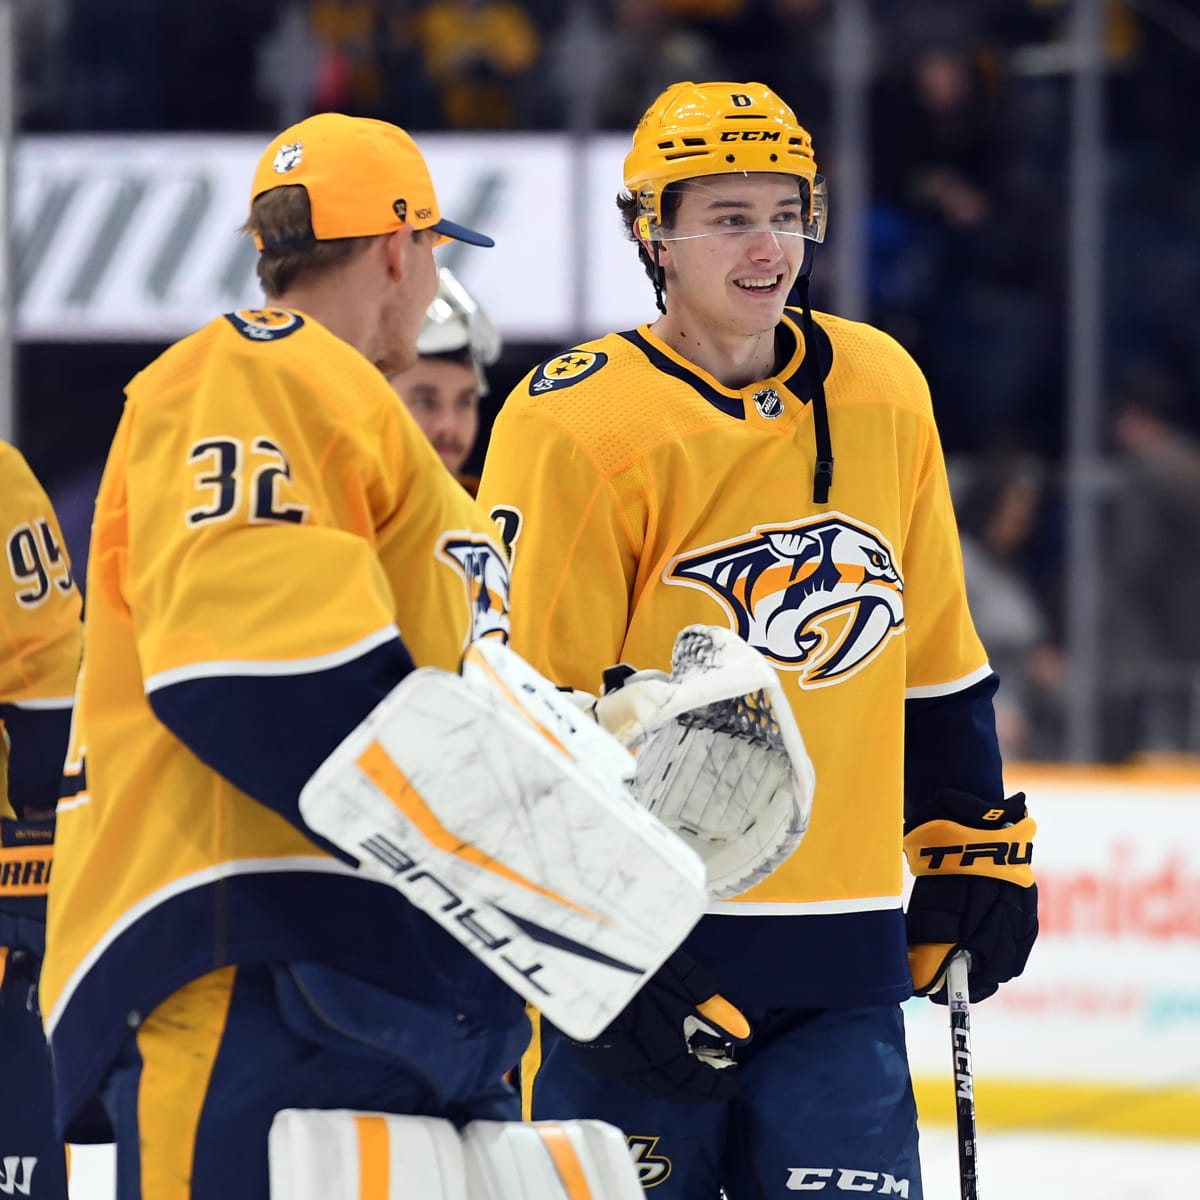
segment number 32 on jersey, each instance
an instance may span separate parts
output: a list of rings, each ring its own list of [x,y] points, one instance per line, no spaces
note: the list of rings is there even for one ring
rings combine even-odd
[[[302,524],[308,511],[308,505],[286,503],[286,489],[292,478],[287,455],[276,442],[265,436],[257,436],[246,445],[244,439],[232,437],[205,438],[191,445],[188,458],[199,503],[187,510],[185,517],[188,527],[240,518],[248,501],[248,521],[252,524],[288,522]]]

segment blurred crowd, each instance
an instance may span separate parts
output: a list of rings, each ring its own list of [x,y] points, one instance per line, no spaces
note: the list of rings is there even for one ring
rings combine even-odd
[[[975,616],[1006,683],[1003,725],[1010,755],[1053,758],[1063,754],[1065,658],[1063,458],[1066,444],[1068,195],[1071,3],[1064,0],[854,0],[869,16],[869,318],[910,348],[927,374],[955,478]],[[832,23],[839,0],[215,0],[176,6],[153,0],[16,0],[21,42],[19,127],[24,131],[268,131],[325,108],[382,117],[415,130],[631,130],[650,98],[679,78],[762,80],[788,99],[813,134],[818,158],[835,187]],[[1200,160],[1193,150],[1193,114],[1200,110],[1200,15],[1184,0],[1124,3],[1105,5],[1104,480],[1104,750],[1114,760],[1145,752],[1200,752],[1200,555],[1200,344],[1190,325],[1200,278]]]

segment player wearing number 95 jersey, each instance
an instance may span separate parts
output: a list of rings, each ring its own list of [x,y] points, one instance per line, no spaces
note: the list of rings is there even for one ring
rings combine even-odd
[[[46,896],[53,858],[54,812],[65,755],[82,638],[81,603],[59,527],[48,497],[18,450],[0,441],[0,536],[5,565],[0,568],[0,1060],[4,1065],[5,1085],[0,1094],[0,1189],[44,1200],[58,1200],[68,1195],[63,1144],[54,1129],[51,1063],[36,1003],[36,987],[44,946]]]

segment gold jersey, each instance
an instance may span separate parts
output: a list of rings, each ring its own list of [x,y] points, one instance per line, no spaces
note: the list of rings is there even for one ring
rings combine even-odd
[[[0,569],[0,817],[20,816],[25,809],[53,810],[57,795],[82,644],[81,601],[56,515],[48,497],[18,449],[0,441],[0,535],[5,563]]]
[[[323,962],[404,994],[462,1006],[498,1023],[519,1018],[521,1004],[489,972],[390,887],[358,878],[354,867],[304,827],[295,803],[306,776],[414,664],[455,670],[470,639],[508,633],[508,562],[482,511],[449,474],[383,377],[367,360],[307,315],[282,310],[254,310],[224,315],[175,345],[133,379],[100,485],[90,552],[85,656],[58,830],[41,1001],[55,1053],[61,1118],[68,1123],[94,1092],[131,1026],[187,981],[230,962],[295,959]]]
[[[889,337],[866,325],[816,314],[836,468],[829,504],[813,504],[814,436],[799,312],[787,309],[779,330],[787,359],[776,375],[740,389],[729,389],[667,347],[648,326],[592,341],[539,365],[510,395],[493,429],[479,496],[511,548],[514,600],[513,647],[558,684],[594,691],[611,663],[668,670],[675,634],[691,623],[727,625],[763,653],[777,669],[817,771],[811,824],[799,851],[766,880],[734,901],[715,903],[690,942],[704,962],[729,964],[721,984],[749,1003],[818,1005],[891,1002],[910,992],[901,904],[906,700],[956,696],[991,674],[967,609],[955,519],[927,386],[913,360]]]

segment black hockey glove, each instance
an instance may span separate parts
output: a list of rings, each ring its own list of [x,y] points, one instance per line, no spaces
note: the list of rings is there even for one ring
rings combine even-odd
[[[733,1052],[751,1040],[750,1025],[742,1013],[720,994],[707,972],[681,951],[676,951],[640,990],[630,1003],[594,1041],[579,1042],[563,1037],[559,1052],[571,1054],[587,1071],[658,1096],[686,1102],[729,1098],[738,1091],[739,1079]]]
[[[935,1003],[946,1004],[945,970],[953,954],[963,948],[971,954],[970,999],[975,1002],[993,994],[1000,984],[1022,973],[1038,932],[1037,890],[1032,871],[1032,842],[1037,827],[1026,811],[1024,794],[1019,793],[994,807],[966,793],[945,789],[936,794],[928,809],[907,826],[904,844],[910,869],[915,878],[907,910],[908,956],[916,995],[928,995]]]

